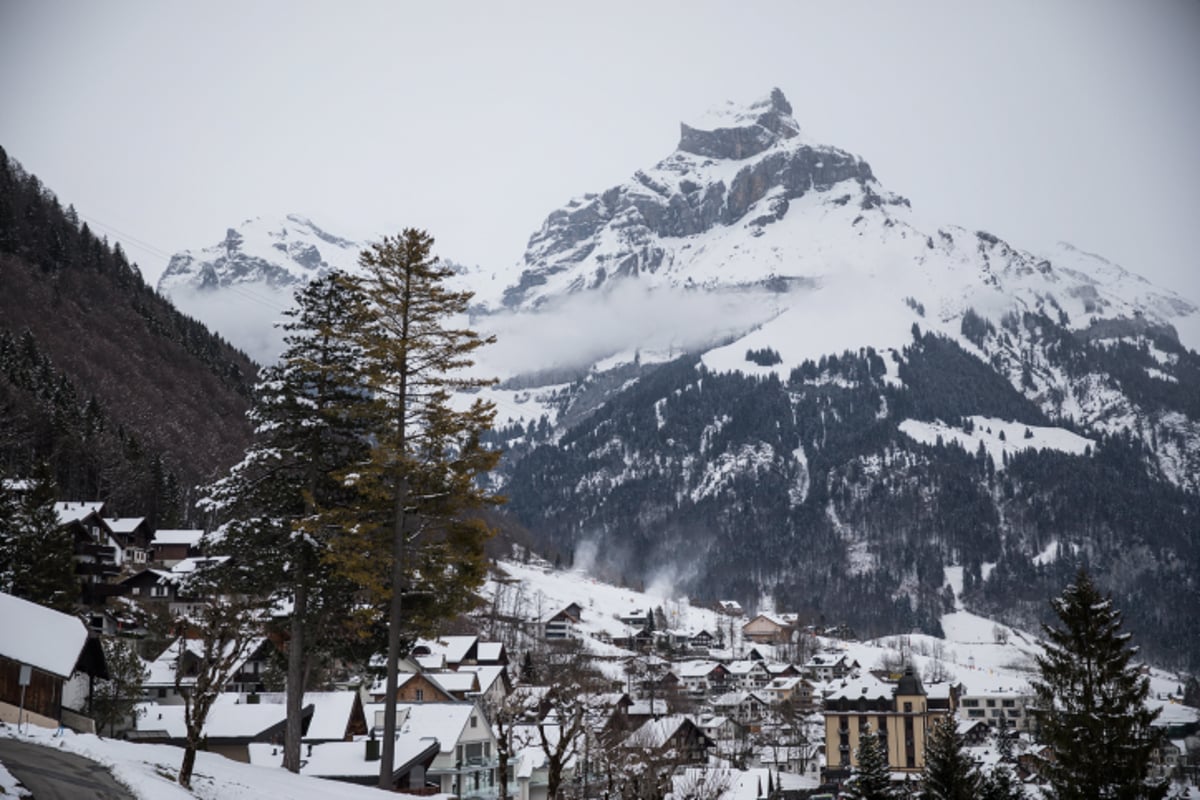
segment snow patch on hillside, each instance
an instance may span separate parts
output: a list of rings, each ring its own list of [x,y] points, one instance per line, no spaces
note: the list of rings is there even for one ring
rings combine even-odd
[[[1053,450],[1075,455],[1083,455],[1096,444],[1091,440],[1062,428],[1031,425],[989,417],[973,416],[968,418],[974,427],[971,431],[939,421],[929,422],[907,419],[900,423],[899,429],[911,438],[924,444],[936,444],[940,439],[945,445],[955,441],[969,453],[976,453],[981,444],[992,458],[997,469],[1004,469],[1004,456],[1027,450]]]

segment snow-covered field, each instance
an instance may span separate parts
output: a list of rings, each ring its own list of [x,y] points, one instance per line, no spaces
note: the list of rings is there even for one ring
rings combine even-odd
[[[362,800],[380,797],[378,789],[294,775],[280,768],[259,767],[232,761],[222,756],[204,752],[198,752],[191,793],[174,782],[184,750],[170,745],[139,744],[66,731],[60,737],[52,730],[30,726],[18,735],[14,727],[0,725],[0,735],[32,743],[61,749],[93,760],[110,769],[116,779],[141,800],[192,800],[197,797],[207,800],[346,800]],[[4,786],[4,778],[0,773],[0,786]]]
[[[993,459],[996,469],[1003,469],[1006,455],[1011,456],[1023,450],[1053,450],[1082,456],[1095,442],[1063,428],[1028,425],[1018,422],[974,415],[970,419],[973,429],[969,432],[960,427],[950,425],[940,421],[929,422],[907,419],[899,423],[900,430],[912,439],[925,444],[935,444],[939,439],[946,444],[956,442],[969,453],[976,453],[981,444]]]

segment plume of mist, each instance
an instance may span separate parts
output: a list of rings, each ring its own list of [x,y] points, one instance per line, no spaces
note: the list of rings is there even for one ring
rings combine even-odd
[[[536,371],[587,367],[614,355],[653,354],[659,359],[672,357],[726,340],[766,321],[777,313],[779,296],[762,289],[707,291],[672,288],[649,288],[635,280],[626,280],[607,290],[578,293],[535,311],[505,312],[475,318],[472,323],[479,331],[496,336],[497,342],[479,352],[480,370],[503,378]]]
[[[217,291],[181,287],[171,293],[170,299],[179,311],[199,320],[262,365],[273,364],[284,350],[284,332],[278,324],[286,319],[284,311],[293,305],[293,289],[273,287],[263,282],[236,285]]]

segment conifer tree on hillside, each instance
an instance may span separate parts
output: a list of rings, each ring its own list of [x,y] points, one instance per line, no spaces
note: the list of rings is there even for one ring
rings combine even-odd
[[[330,510],[350,502],[352,495],[333,474],[360,460],[367,448],[354,407],[364,401],[357,372],[360,351],[348,334],[360,323],[361,302],[348,282],[336,273],[317,279],[296,293],[296,304],[284,326],[286,349],[276,364],[263,370],[251,415],[256,427],[254,440],[244,459],[225,478],[207,488],[202,505],[225,521],[217,531],[222,551],[249,568],[257,593],[279,599],[292,608],[287,634],[285,768],[298,772],[301,752],[301,704],[305,686],[321,656],[353,639],[353,584],[338,576],[326,557],[331,536],[336,535],[326,517]]]
[[[1087,572],[1081,569],[1075,579],[1052,604],[1059,618],[1060,627],[1044,626],[1047,639],[1045,654],[1037,658],[1041,679],[1034,681],[1042,739],[1053,748],[1055,756],[1048,764],[1049,796],[1055,800],[1092,800],[1114,798],[1125,800],[1148,800],[1165,797],[1167,782],[1150,782],[1146,776],[1151,756],[1161,737],[1152,725],[1159,712],[1145,707],[1150,685],[1132,660],[1137,651],[1129,645],[1129,634],[1122,632],[1120,614],[1113,606],[1110,596],[1101,596]]]
[[[936,722],[926,744],[923,778],[924,797],[934,800],[975,800],[980,796],[981,784],[980,777],[966,753],[953,716],[947,716]]]
[[[0,582],[0,590],[44,606],[68,613],[72,613],[79,601],[80,584],[76,576],[73,556],[74,542],[70,530],[61,525],[54,506],[58,493],[49,466],[42,463],[25,489],[7,491],[6,519],[0,521],[6,526],[0,532]]]
[[[397,668],[405,639],[431,629],[436,621],[466,609],[487,568],[482,545],[491,531],[469,511],[497,500],[482,489],[476,479],[494,467],[500,454],[485,447],[480,437],[493,426],[493,405],[476,399],[466,410],[451,404],[451,392],[487,386],[494,382],[463,376],[475,350],[493,340],[454,325],[467,308],[472,293],[455,291],[445,285],[454,272],[432,255],[433,239],[422,230],[406,229],[397,237],[387,237],[362,252],[365,323],[357,329],[355,340],[362,352],[360,375],[371,399],[364,422],[373,443],[365,460],[342,474],[359,493],[352,514],[345,519],[350,535],[336,539],[332,557],[340,572],[365,587],[388,608],[387,697],[395,697],[398,685]],[[380,766],[380,787],[389,788],[393,769],[396,718],[394,703],[387,703]]]
[[[889,764],[884,742],[880,736],[866,728],[860,737],[860,745],[856,753],[857,764],[854,769],[852,778],[846,789],[846,796],[855,800],[892,800],[897,796],[891,785]]]
[[[113,637],[103,640],[106,667],[110,677],[97,682],[91,700],[90,712],[96,723],[97,732],[102,735],[106,726],[110,736],[115,735],[116,726],[134,718],[143,693],[143,683],[148,673],[146,666],[138,654],[134,640]]]

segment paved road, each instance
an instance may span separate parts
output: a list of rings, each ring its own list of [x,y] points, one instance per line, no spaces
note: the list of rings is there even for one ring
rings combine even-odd
[[[127,789],[116,782],[108,771],[94,761],[56,749],[0,737],[0,761],[32,794],[35,800],[135,800]]]

